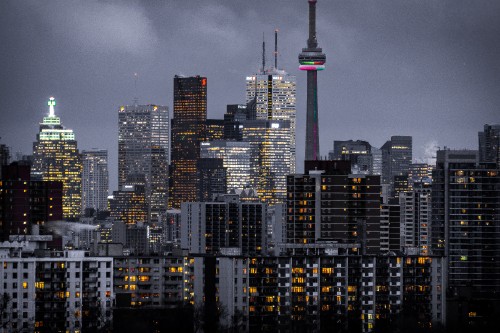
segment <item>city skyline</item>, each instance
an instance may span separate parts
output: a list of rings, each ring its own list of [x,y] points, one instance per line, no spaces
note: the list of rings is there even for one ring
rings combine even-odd
[[[307,3],[303,1],[284,4],[280,1],[247,3],[243,1],[227,3],[220,1],[188,1],[184,4],[136,1],[71,3],[6,1],[0,4],[0,37],[6,47],[0,53],[3,65],[0,95],[3,105],[0,129],[1,143],[11,147],[13,156],[18,151],[31,155],[39,121],[48,113],[44,103],[52,95],[58,100],[58,112],[67,127],[74,130],[81,150],[96,148],[109,150],[110,191],[117,189],[118,116],[116,110],[121,105],[132,104],[135,96],[141,105],[150,103],[168,106],[172,116],[173,94],[172,78],[175,74],[200,75],[208,78],[208,118],[222,118],[228,104],[243,103],[245,98],[245,78],[252,72],[257,73],[261,64],[262,31],[268,44],[267,63],[272,66],[273,31],[279,28],[278,67],[297,77],[297,172],[302,172],[304,151],[306,96],[306,79],[298,69],[297,56],[307,38]],[[480,4],[419,2],[414,4],[390,1],[335,3],[319,1],[317,7],[317,28],[323,50],[328,56],[327,70],[319,76],[320,142],[321,156],[327,156],[335,140],[366,140],[378,148],[393,135],[413,135],[414,157],[425,158],[423,147],[434,142],[441,147],[477,149],[477,133],[486,124],[498,123],[498,106],[500,102],[500,24],[498,18],[500,4],[489,1]],[[138,73],[136,89],[133,73]]]

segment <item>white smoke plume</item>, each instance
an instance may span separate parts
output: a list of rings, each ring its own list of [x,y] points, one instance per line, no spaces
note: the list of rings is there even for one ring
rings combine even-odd
[[[59,221],[50,221],[45,224],[45,228],[48,230],[53,232],[58,235],[66,235],[70,232],[77,233],[84,230],[93,230],[97,229],[97,226],[93,225],[75,222]]]
[[[436,140],[432,140],[427,142],[424,146],[424,157],[423,155],[424,163],[431,165],[435,165],[436,161],[436,153],[439,148],[438,144]]]

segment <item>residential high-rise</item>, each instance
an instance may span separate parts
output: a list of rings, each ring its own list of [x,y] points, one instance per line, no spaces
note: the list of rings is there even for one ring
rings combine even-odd
[[[107,329],[111,326],[114,301],[113,284],[113,257],[88,257],[84,251],[46,251],[35,243],[45,243],[52,240],[52,235],[23,236],[19,242],[12,238],[10,245],[0,244],[0,250],[3,254],[0,258],[0,273],[2,277],[0,292],[2,296],[6,295],[8,301],[3,305],[2,332],[17,332],[21,331],[30,332],[94,332]]]
[[[55,99],[51,97],[48,102],[49,108],[49,113],[40,124],[40,130],[37,136],[37,141],[33,143],[33,163],[31,171],[32,180],[57,181],[62,181],[63,185],[63,218],[68,219],[79,219],[81,212],[81,175],[82,171],[81,158],[77,147],[77,143],[73,130],[64,128],[59,117],[55,115],[54,110],[56,103]]]
[[[242,332],[364,332],[429,331],[430,327],[439,327],[446,322],[443,309],[446,302],[446,293],[440,282],[444,275],[443,258],[425,256],[375,255],[271,256],[247,256],[226,254],[214,257],[194,254],[193,288],[195,304],[203,304],[205,309],[212,311],[220,304],[227,312],[227,316],[219,318],[221,325],[228,326],[238,320],[238,329]],[[215,315],[205,316],[211,320],[215,320]]]
[[[192,202],[197,201],[198,191],[197,168],[196,170],[197,161],[200,157],[200,143],[206,140],[207,98],[207,78],[199,76],[189,77],[176,76],[174,78],[174,106],[172,124],[172,149],[171,153],[172,179],[172,196],[170,205],[174,208],[180,208],[181,202]]]
[[[450,303],[448,307],[450,314],[450,329],[464,329],[470,331],[471,313],[485,323],[496,323],[499,315],[491,311],[499,308],[500,304],[500,196],[500,169],[493,163],[478,163],[479,155],[477,150],[448,150],[437,150],[436,168],[433,173],[432,194],[432,250],[434,254],[444,255],[446,261],[448,294]]]
[[[299,55],[299,70],[307,70],[307,103],[306,126],[305,160],[318,160],[320,156],[319,139],[318,104],[318,96],[317,71],[325,69],[326,56],[318,46],[316,35],[316,0],[308,0],[309,6],[309,37],[307,43],[307,47],[302,49],[302,51]]]
[[[237,248],[241,254],[263,254],[266,248],[266,204],[258,202],[249,202],[240,200],[240,196],[236,194],[220,195],[212,202],[191,202],[182,204],[181,213],[181,247],[188,249],[190,253],[199,253],[216,254],[221,252],[222,248]]]
[[[302,248],[302,253],[306,252],[321,243],[338,243],[345,253],[354,254],[376,254],[380,252],[380,180],[378,176],[350,174],[350,161],[306,161],[305,169],[306,174],[289,175],[287,181],[287,243],[291,243],[293,248],[297,249]]]
[[[398,200],[392,199],[387,203],[381,204],[380,240],[381,253],[386,253],[390,252],[395,253],[401,253],[401,219],[400,206]]]
[[[415,183],[413,187],[407,191],[399,192],[399,198],[401,213],[401,245],[402,249],[406,254],[419,255],[428,255],[430,252],[431,234],[430,236],[431,213],[431,183]]]
[[[131,178],[140,177],[144,179],[147,222],[158,222],[158,218],[161,213],[167,210],[168,198],[168,167],[169,145],[169,114],[168,107],[153,104],[145,105],[134,104],[120,107],[118,112],[119,124],[118,157],[119,189],[131,182]]]
[[[478,133],[479,139],[479,146],[480,162],[493,162],[500,166],[500,125],[492,125],[484,124],[484,131]]]
[[[10,235],[24,235],[31,234],[32,227],[35,225],[42,226],[47,222],[52,221],[61,220],[63,215],[62,204],[62,191],[63,187],[61,181],[40,181],[32,180],[30,176],[30,166],[24,165],[15,162],[8,165],[4,165],[0,179],[0,239],[7,240]]]
[[[108,154],[107,150],[99,150],[96,149],[92,150],[82,150],[82,213],[89,208],[93,209],[96,211],[104,211],[108,210],[108,200],[107,202],[109,187],[108,158]]]

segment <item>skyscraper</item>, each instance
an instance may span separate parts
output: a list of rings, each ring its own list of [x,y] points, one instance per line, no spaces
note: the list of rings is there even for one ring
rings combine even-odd
[[[157,222],[160,213],[167,210],[168,196],[168,166],[169,144],[169,114],[167,106],[151,105],[134,105],[120,106],[118,114],[119,120],[118,158],[119,186],[121,190],[125,185],[130,183],[132,178],[144,178],[147,213],[147,221]]]
[[[180,203],[197,201],[198,192],[197,169],[197,161],[200,157],[200,143],[206,140],[207,96],[207,78],[199,76],[189,77],[176,76],[174,78],[174,106],[172,124],[172,152],[171,156],[172,176],[172,191],[171,206],[174,208],[180,208]]]
[[[103,211],[107,210],[107,200],[109,188],[108,159],[108,154],[107,150],[95,150],[86,150],[82,151],[82,214],[87,208],[91,208],[97,211]]]
[[[48,101],[49,111],[49,115],[43,118],[43,122],[40,125],[40,131],[37,135],[37,140],[33,145],[33,163],[31,171],[32,180],[59,181],[63,181],[63,218],[68,219],[79,219],[81,212],[81,179],[82,165],[73,130],[64,128],[59,117],[55,116],[54,109],[56,104],[55,100],[52,96]]]
[[[306,126],[305,160],[318,160],[320,152],[319,145],[318,107],[317,82],[317,71],[325,68],[324,64],[326,61],[326,55],[322,53],[322,49],[318,47],[318,43],[316,37],[316,0],[308,0],[309,6],[309,37],[307,43],[307,47],[302,49],[302,51],[299,55],[299,70],[307,70],[307,103]]]
[[[408,176],[412,159],[412,136],[392,136],[390,140],[385,143],[381,148],[382,152],[382,184],[388,184],[390,188],[390,195],[394,195],[394,186],[395,176]]]
[[[262,70],[260,73],[246,77],[246,103],[255,102],[256,119],[279,121],[283,120],[289,122],[289,129],[287,133],[290,159],[288,161],[290,172],[295,174],[296,155],[296,77],[276,68]]]
[[[270,204],[280,203],[284,201],[286,194],[286,176],[292,173],[290,160],[291,156],[289,146],[289,138],[290,122],[285,120],[247,120],[241,122],[241,130],[243,141],[249,142],[254,149],[252,150],[255,155],[252,160],[251,171],[253,174],[254,185],[260,198]]]

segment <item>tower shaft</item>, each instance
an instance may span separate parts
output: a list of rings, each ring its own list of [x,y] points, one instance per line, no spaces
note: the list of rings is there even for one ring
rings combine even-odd
[[[319,132],[318,117],[317,84],[317,71],[307,71],[307,102],[306,125],[306,145],[305,160],[319,160]]]

